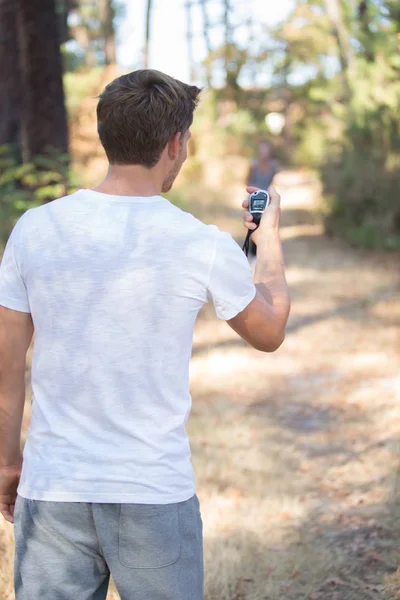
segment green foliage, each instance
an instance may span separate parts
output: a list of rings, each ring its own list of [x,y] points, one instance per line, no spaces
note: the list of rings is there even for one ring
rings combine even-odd
[[[69,171],[69,159],[67,155],[61,155],[49,149],[49,153],[45,156],[37,156],[33,162],[21,165],[13,156],[10,148],[6,146],[0,146],[0,155],[0,244],[3,245],[16,222],[26,210],[39,206],[56,198],[70,193],[76,189],[77,183],[75,176]]]
[[[191,167],[193,171],[193,178],[198,180],[201,176],[201,164],[215,160],[220,160],[229,155],[246,154],[250,155],[251,148],[256,137],[267,133],[264,121],[259,124],[253,111],[246,107],[246,102],[239,108],[233,100],[227,100],[216,91],[207,90],[203,92],[200,105],[196,113],[196,117],[192,126],[193,137],[195,146],[190,153],[196,157],[196,161],[191,160]]]
[[[83,100],[91,94],[94,96],[102,76],[103,71],[103,67],[96,67],[87,71],[68,72],[63,77],[66,99],[66,104],[69,117],[71,119],[75,118]]]
[[[243,109],[238,109],[238,110],[230,114],[225,120],[226,129],[227,133],[236,136],[246,136],[250,135],[253,136],[257,133],[258,129],[257,125],[250,111]]]
[[[346,115],[347,125],[339,148],[332,152],[322,170],[324,187],[330,209],[327,224],[328,229],[340,234],[353,243],[371,248],[400,248],[400,206],[398,200],[398,192],[400,188],[400,125],[398,116],[400,107],[400,87],[396,62],[382,53],[377,56],[374,64],[359,57],[356,63],[357,75],[352,84],[352,94]]]
[[[352,243],[370,248],[384,248],[389,249],[400,248],[400,206],[398,202],[398,191],[400,187],[400,168],[390,170],[383,164],[371,162],[353,153],[343,152],[336,163],[327,163],[322,171],[328,212],[326,219],[326,226],[329,231],[342,236]]]
[[[293,150],[291,158],[293,163],[300,166],[306,165],[313,168],[318,168],[326,156],[327,148],[327,135],[328,125],[324,119],[318,118],[307,117],[302,120],[300,128],[295,127],[295,132],[298,136],[298,140]],[[303,130],[307,133],[303,135]]]
[[[366,4],[354,0],[341,0],[337,3],[318,0],[297,0],[289,19],[274,33],[281,49],[275,61],[275,87],[282,86],[286,99],[286,113],[289,123],[286,128],[286,136],[293,148],[290,160],[297,164],[320,168],[326,201],[326,226],[328,230],[345,238],[354,244],[372,248],[400,248],[400,209],[397,198],[400,185],[400,60],[398,51],[400,24],[400,14],[397,0],[369,0]],[[339,25],[334,23],[332,14],[337,10],[342,12]],[[328,5],[337,7],[332,13],[327,10]],[[303,82],[299,81],[299,69],[303,71]]]

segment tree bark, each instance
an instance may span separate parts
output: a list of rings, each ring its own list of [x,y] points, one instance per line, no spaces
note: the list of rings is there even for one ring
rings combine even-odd
[[[152,0],[147,0],[146,19],[145,43],[144,60],[144,67],[148,69],[149,61],[149,52],[150,36],[151,16],[152,4]]]
[[[11,145],[17,149],[19,143],[20,119],[19,108],[21,96],[20,83],[20,74],[18,64],[18,52],[16,22],[16,8],[14,0],[0,0],[0,145]]]
[[[62,62],[59,45],[59,38],[56,13],[54,0],[14,0],[18,7],[17,24],[20,58],[21,82],[21,131],[23,158],[24,162],[30,162],[36,155],[43,154],[51,148],[63,153],[68,152],[68,142],[67,119],[64,98],[62,75]]]

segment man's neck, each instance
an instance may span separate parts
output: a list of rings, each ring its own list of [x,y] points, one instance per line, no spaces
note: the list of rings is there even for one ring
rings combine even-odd
[[[156,169],[148,169],[139,165],[110,165],[105,179],[97,186],[92,189],[95,191],[111,195],[132,196],[140,196],[142,197],[160,195],[162,188],[162,181]]]

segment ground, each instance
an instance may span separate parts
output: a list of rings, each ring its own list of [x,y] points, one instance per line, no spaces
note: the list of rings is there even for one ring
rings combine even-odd
[[[317,214],[319,191],[318,183],[309,173],[285,171],[277,182],[283,203],[282,234],[292,306],[285,344],[274,354],[264,354],[247,347],[225,323],[217,321],[210,306],[202,311],[196,328],[191,369],[192,413],[186,426],[190,437],[204,527],[206,600],[354,600],[381,599],[400,600],[400,519],[399,397],[400,393],[400,308],[399,255],[364,252],[325,236]],[[221,199],[217,206],[204,200],[191,208],[195,213],[242,238],[239,209],[241,192],[237,190]],[[0,600],[11,600],[12,526],[0,524]],[[110,589],[109,600],[116,600],[117,594]]]

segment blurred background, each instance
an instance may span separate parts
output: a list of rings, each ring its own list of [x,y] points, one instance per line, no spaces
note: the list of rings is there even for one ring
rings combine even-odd
[[[207,600],[333,600],[400,599],[400,452],[399,448],[400,332],[400,5],[398,0],[81,0],[0,0],[0,250],[22,212],[82,187],[94,186],[105,175],[107,163],[96,134],[96,97],[112,78],[136,68],[155,68],[204,88],[192,130],[190,156],[168,199],[184,209],[232,234],[239,243],[243,241],[240,206],[250,169],[270,169],[282,198],[282,237],[293,306],[286,341],[277,353],[265,356],[247,347],[205,306],[196,325],[191,372],[193,410],[188,425],[204,522]],[[0,600],[12,600],[12,526],[0,524]],[[268,157],[260,158],[261,141],[268,141]],[[29,393],[24,421],[24,437],[29,421]],[[112,586],[109,599],[119,598]]]

